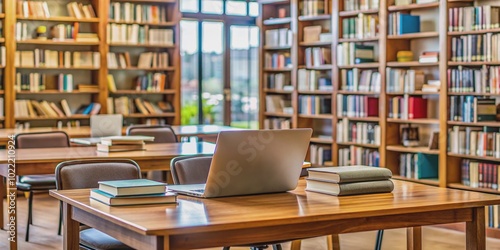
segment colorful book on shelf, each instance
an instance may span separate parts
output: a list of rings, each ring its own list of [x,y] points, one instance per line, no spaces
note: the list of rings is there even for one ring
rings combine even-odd
[[[161,193],[157,194],[141,195],[119,196],[114,196],[106,192],[96,189],[92,189],[90,196],[91,198],[98,201],[110,206],[138,205],[161,204],[167,204],[176,203],[176,193],[170,192]]]
[[[359,182],[370,181],[387,180],[392,177],[392,173],[389,169],[385,168],[372,167],[368,166],[341,166],[339,167],[333,167],[311,168],[308,169],[309,173],[309,179],[320,181],[325,181],[333,183],[342,183]]]
[[[324,181],[320,181],[309,179],[305,180],[307,181],[306,191],[310,191],[327,194],[338,196],[355,195],[367,194],[380,193],[387,193],[392,192],[394,188],[394,183],[390,180],[368,181],[361,182],[343,183],[333,183]]]
[[[103,191],[110,194],[114,196],[139,195],[166,193],[166,184],[164,183],[147,179],[132,179],[130,180],[121,180],[103,181],[99,181],[99,190]]]
[[[398,19],[399,17],[398,30],[397,34],[399,35],[412,33],[416,33],[420,32],[420,16],[412,15],[411,14],[399,13],[398,17]]]

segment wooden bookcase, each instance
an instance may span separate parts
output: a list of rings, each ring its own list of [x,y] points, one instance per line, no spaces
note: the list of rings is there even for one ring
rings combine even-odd
[[[262,16],[260,22],[262,42],[261,57],[269,50],[264,43],[266,31],[276,26],[269,26],[270,23],[290,28],[293,35],[293,43],[285,49],[291,54],[292,67],[285,69],[292,75],[291,84],[295,87],[288,91],[266,89],[266,74],[276,70],[261,68],[261,128],[265,127],[265,119],[272,117],[285,117],[291,121],[291,128],[309,127],[314,129],[311,145],[320,145],[332,148],[332,161],[323,165],[340,165],[339,149],[355,146],[379,151],[379,166],[391,169],[395,178],[436,186],[499,194],[499,190],[471,187],[462,184],[462,159],[474,161],[500,164],[499,157],[468,155],[448,152],[450,132],[456,125],[463,129],[467,127],[493,130],[499,133],[500,122],[494,121],[473,123],[449,120],[450,96],[466,96],[500,98],[500,92],[494,93],[451,93],[448,89],[448,70],[463,67],[479,69],[484,66],[499,66],[499,61],[452,62],[452,39],[459,36],[491,33],[500,34],[500,28],[493,28],[486,30],[460,31],[449,31],[450,8],[470,6],[493,5],[498,1],[464,1],[442,0],[429,3],[416,4],[414,0],[410,5],[396,6],[395,0],[379,1],[379,7],[360,10],[345,10],[344,1],[328,1],[329,7],[326,15],[301,16],[301,0],[279,1],[260,1]],[[414,91],[407,93],[387,90],[387,68],[423,70],[428,79],[440,80],[440,92],[431,92]],[[438,179],[418,179],[401,176],[399,167],[400,155],[406,153],[421,153],[437,156],[439,160]],[[337,140],[337,125],[345,119],[351,122],[365,122],[379,125],[381,139],[378,145]],[[378,97],[379,113],[377,117],[347,117],[337,113],[338,96],[354,95]],[[337,59],[337,45],[346,42],[353,42],[359,44],[375,44],[378,48],[378,56],[376,62],[351,65],[339,65]],[[423,97],[428,100],[428,117],[417,119],[401,119],[389,117],[390,110],[389,103],[393,97]],[[360,15],[378,15],[379,26],[378,37],[343,38],[343,19]],[[359,71],[371,69],[380,73],[380,91],[352,90],[342,88],[342,72],[355,68]],[[399,12],[421,15],[421,32],[401,35],[389,35],[389,14]],[[300,90],[299,71],[304,68],[331,73],[333,90]],[[331,98],[331,114],[307,115],[299,113],[299,97],[306,95],[327,96]],[[294,113],[286,115],[266,112],[266,96],[270,94],[282,94],[290,97]],[[304,66],[305,50],[310,47],[331,48],[331,64],[314,67]],[[319,24],[328,29],[332,34],[331,42],[313,42],[305,43],[303,39],[304,27]],[[404,147],[401,141],[401,128],[409,125],[418,128],[423,134],[419,147]],[[422,51],[439,51],[439,62],[419,63],[418,59]],[[400,49],[414,51],[413,60],[408,62],[397,62],[397,53]],[[439,132],[438,141],[439,149],[428,149],[426,141],[432,132]],[[290,14],[285,21],[269,19],[276,16],[279,6],[290,8]],[[487,236],[500,238],[500,229],[488,228]],[[312,157],[310,152],[307,157]]]
[[[1,92],[5,100],[5,116],[1,119],[5,128],[12,128],[17,123],[29,122],[31,126],[48,126],[55,127],[58,121],[62,121],[65,127],[67,121],[79,120],[82,125],[88,124],[89,115],[76,115],[61,117],[15,117],[15,100],[45,100],[56,103],[61,108],[60,101],[64,99],[68,101],[70,107],[73,113],[81,104],[97,103],[101,105],[100,114],[108,114],[108,98],[113,97],[128,96],[133,103],[134,98],[168,102],[174,109],[170,112],[150,114],[142,114],[138,111],[124,116],[125,123],[130,124],[144,123],[148,119],[161,119],[167,124],[180,124],[180,59],[179,28],[180,14],[177,0],[132,0],[128,1],[116,0],[94,0],[82,1],[83,4],[91,4],[96,14],[96,18],[75,18],[68,14],[67,4],[74,1],[63,1],[47,0],[50,11],[50,18],[17,14],[17,1],[4,1],[3,8],[4,14],[0,14],[0,18],[3,23],[4,39],[0,40],[1,45],[5,44],[7,62],[3,71],[5,90]],[[29,67],[14,64],[16,51],[32,51],[36,49],[43,49],[61,51],[90,51],[99,53],[99,57],[94,60],[101,66],[96,67]],[[111,23],[131,25],[135,24],[160,29],[171,29],[173,33],[173,44],[169,45],[155,44],[113,44],[108,42],[108,31],[107,26]],[[157,8],[165,8],[167,22],[126,22],[110,20],[109,14],[112,3],[144,5],[151,5]],[[61,73],[73,75],[73,91],[59,91],[54,83],[45,90],[34,92],[27,90],[16,90],[16,73],[35,73],[45,74],[51,79]],[[98,41],[52,41],[50,34],[50,28],[59,24],[73,25],[77,23],[81,32],[97,33]],[[154,92],[150,91],[135,90],[135,78],[148,73],[165,73],[167,83],[165,89]],[[156,68],[138,68],[133,66],[137,64],[138,57],[141,52],[168,52],[168,67]],[[132,67],[113,69],[108,69],[108,52],[130,51],[131,63]],[[31,39],[32,34],[39,25],[46,26],[49,39],[45,40]],[[26,24],[29,38],[21,40],[16,39],[16,26],[18,22]],[[108,74],[114,75],[115,79],[122,79],[117,83],[118,91],[110,93],[108,83]],[[77,84],[88,84],[97,86],[96,90],[78,90]]]

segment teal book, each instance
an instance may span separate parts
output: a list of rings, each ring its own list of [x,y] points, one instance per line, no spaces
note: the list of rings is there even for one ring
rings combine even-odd
[[[415,172],[416,176],[415,175],[416,179],[438,178],[438,166],[439,156],[437,155],[418,153],[417,156],[417,160]]]
[[[392,177],[392,173],[389,169],[385,168],[374,167],[368,166],[342,166],[340,167],[332,167],[310,168],[308,170],[309,175],[308,178],[312,180],[324,181],[334,183],[342,183],[361,182],[368,181],[387,180]]]
[[[176,203],[176,193],[171,192],[167,192],[156,194],[143,195],[123,196],[118,196],[118,197],[97,189],[92,189],[90,195],[91,199],[96,200],[110,206],[138,205],[155,204],[161,204]]]
[[[166,192],[166,183],[159,182],[151,180],[145,179],[132,179],[130,180],[125,180],[103,181],[99,181],[99,190],[103,191],[111,195],[115,196],[138,195],[157,194]]]
[[[416,16],[408,14],[403,13],[399,13],[399,35],[411,33],[416,33],[420,32],[420,16]]]

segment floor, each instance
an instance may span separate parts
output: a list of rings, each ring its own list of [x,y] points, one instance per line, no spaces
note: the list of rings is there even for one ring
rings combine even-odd
[[[19,245],[19,250],[53,250],[62,249],[62,237],[57,235],[57,224],[59,211],[58,202],[46,194],[41,194],[35,195],[34,205],[36,206],[34,213],[34,224],[31,228],[29,244],[24,241],[27,205],[25,197],[19,197],[18,203]],[[424,227],[423,232],[423,236],[424,240],[423,245],[424,249],[441,250],[456,250],[465,249],[465,238],[464,233],[450,230],[431,227]],[[349,249],[370,250],[374,248],[376,231],[346,234],[340,236],[341,245],[341,249]],[[383,245],[382,249],[387,250],[395,250],[406,249],[405,244],[405,229],[385,230]],[[326,238],[322,237],[304,240],[302,244],[302,249],[307,250],[315,250],[326,249]],[[487,250],[500,250],[500,239],[489,239],[487,241]],[[7,249],[7,231],[0,231],[0,249]],[[284,249],[289,249],[289,244],[284,244]],[[243,248],[230,248],[233,249],[245,249]],[[211,248],[214,250],[222,248]]]

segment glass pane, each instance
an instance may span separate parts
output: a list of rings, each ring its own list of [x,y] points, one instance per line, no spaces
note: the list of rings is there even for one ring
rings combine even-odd
[[[250,2],[249,5],[249,16],[255,17],[259,16],[259,7],[258,3],[254,2]]]
[[[222,0],[202,0],[202,13],[215,14],[222,14],[223,12],[223,4]]]
[[[202,24],[202,50],[203,54],[202,63],[202,87],[203,91],[202,96],[203,114],[204,120],[200,123],[207,124],[217,124],[222,125],[224,118],[224,100],[223,96],[224,80],[223,40],[223,23],[219,22],[212,22],[204,21]]]
[[[198,6],[199,0],[181,0],[180,3],[180,11],[183,12],[199,12],[199,10]]]
[[[231,90],[231,126],[254,129],[258,129],[258,109],[259,105],[258,88],[258,61],[259,31],[257,27],[253,26],[231,26],[230,30],[231,66],[230,78]]]
[[[246,2],[238,1],[227,1],[226,4],[226,14],[231,15],[235,15],[246,16],[247,14],[247,4]]]
[[[181,114],[181,124],[198,124],[198,97],[199,99],[198,90],[198,52],[198,22],[194,21],[180,20],[181,40],[180,44],[182,65],[181,96],[182,107]]]

